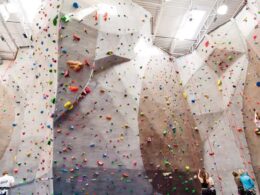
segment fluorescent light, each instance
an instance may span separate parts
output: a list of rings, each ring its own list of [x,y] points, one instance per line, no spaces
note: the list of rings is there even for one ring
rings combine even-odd
[[[217,10],[217,13],[220,15],[225,15],[226,14],[228,10],[228,6],[225,4],[221,5]]]
[[[204,20],[204,16],[206,15],[206,11],[204,10],[192,10],[186,13],[182,22],[179,29],[178,30],[175,37],[180,40],[185,40],[185,39],[189,40],[193,40],[197,34],[200,26],[203,20]]]

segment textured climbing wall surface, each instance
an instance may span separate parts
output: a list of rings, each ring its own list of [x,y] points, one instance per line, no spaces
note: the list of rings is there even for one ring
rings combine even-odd
[[[249,1],[248,4],[237,17],[215,31],[205,37],[198,49],[191,54],[182,58],[176,60],[184,86],[185,94],[191,110],[194,114],[195,121],[204,144],[204,165],[214,177],[216,184],[218,193],[223,194],[235,194],[237,190],[233,180],[232,171],[240,168],[245,169],[254,177],[254,173],[259,173],[258,162],[258,148],[259,139],[254,133],[252,129],[254,125],[253,120],[254,115],[252,109],[257,107],[258,104],[256,98],[260,95],[255,83],[259,80],[257,61],[260,57],[255,54],[260,52],[257,40],[259,36],[258,25],[259,17],[257,13],[259,9],[257,1]],[[246,111],[242,112],[244,104]],[[249,118],[244,120],[243,115]],[[247,40],[251,40],[249,45]],[[247,103],[248,100],[254,102]],[[245,94],[243,97],[245,85]],[[249,96],[252,92],[252,97]]]
[[[130,1],[108,1],[106,5],[115,10],[114,14],[103,13],[102,5],[95,3],[83,4],[71,15],[72,9],[63,4],[62,13],[71,20],[66,23],[63,20],[61,33],[62,37],[58,45],[66,55],[60,55],[59,66],[58,97],[56,109],[61,117],[56,121],[55,130],[54,153],[54,194],[75,193],[83,194],[87,192],[91,193],[132,194],[151,194],[153,189],[146,176],[141,157],[138,126],[138,113],[142,74],[149,58],[152,54],[150,34],[150,14]],[[69,59],[83,62],[82,70],[72,72],[73,67],[68,67],[66,63]],[[69,91],[71,85],[77,86],[78,91]],[[92,79],[90,79],[90,71],[94,71]],[[148,55],[144,53],[144,45],[148,52]],[[130,17],[134,12],[138,17]],[[79,55],[87,59],[79,59]],[[143,53],[136,57],[136,53]],[[68,107],[68,102],[72,103]]]
[[[53,120],[50,115],[54,112],[54,105],[50,99],[56,96],[56,79],[57,81],[56,70],[58,53],[57,42],[58,28],[54,26],[50,22],[59,12],[59,5],[60,1],[43,1],[42,7],[38,14],[37,20],[33,27],[34,34],[32,38],[34,40],[33,44],[34,48],[22,49],[20,50],[16,59],[14,62],[7,62],[1,67],[0,76],[1,89],[8,91],[5,95],[1,94],[1,101],[3,96],[9,96],[7,100],[10,107],[1,107],[1,117],[4,112],[8,114],[6,123],[4,128],[8,128],[12,138],[9,140],[7,130],[4,140],[9,142],[5,151],[0,161],[0,168],[1,172],[7,170],[11,174],[15,176],[17,187],[12,190],[12,194],[30,194],[34,193],[43,194],[51,194],[52,190],[52,157],[52,128]]]
[[[141,55],[130,62],[120,64],[95,74],[89,85],[91,92],[83,99],[78,104],[75,108],[57,121],[55,128],[54,167],[55,180],[54,185],[56,194],[68,192],[73,193],[83,194],[87,192],[91,194],[97,193],[102,194],[108,193],[115,194],[151,194],[152,190],[151,185],[145,175],[141,156],[138,126],[138,113],[139,97],[143,73],[149,57]]]
[[[249,57],[249,62],[246,81],[245,84],[245,88],[243,96],[243,108],[244,124],[245,132],[251,156],[253,166],[258,184],[259,184],[260,180],[260,176],[259,163],[260,161],[259,156],[260,156],[258,148],[259,148],[259,137],[255,135],[254,130],[256,127],[254,121],[254,109],[258,111],[260,110],[259,101],[259,88],[256,83],[260,81],[260,58],[259,51],[260,53],[259,42],[260,42],[259,37],[260,33],[259,32],[259,28],[256,28],[252,33],[248,41]],[[257,38],[253,38],[256,36],[257,34]]]
[[[200,190],[200,184],[193,177],[203,165],[203,161],[202,144],[199,133],[195,129],[195,124],[189,107],[183,95],[183,87],[180,81],[178,72],[172,58],[160,51],[157,56],[153,55],[148,64],[143,78],[141,96],[139,108],[139,132],[141,143],[141,148],[142,156],[145,168],[153,186],[156,191],[163,194],[198,194]]]
[[[56,21],[60,17],[62,21],[59,33],[59,58],[58,62],[59,66],[58,71],[59,75],[58,82],[58,91],[55,116],[57,118],[62,115],[65,111],[72,108],[72,104],[77,101],[80,95],[84,90],[90,79],[95,69],[101,69],[108,65],[108,61],[113,60],[112,65],[132,59],[135,55],[134,49],[140,38],[145,42],[151,42],[150,27],[150,13],[130,1],[119,1],[113,0],[107,1],[105,5],[102,1],[81,1],[77,2],[78,7],[73,7],[73,1],[67,1],[63,3],[61,10],[61,14],[56,16]],[[134,12],[137,17],[130,17]],[[67,102],[69,106],[64,107]]]
[[[17,186],[12,190],[13,194],[105,194],[199,194],[199,182],[194,176],[199,168],[205,167],[214,178],[218,194],[228,195],[237,193],[231,171],[241,168],[246,169],[259,182],[259,139],[254,132],[253,109],[259,110],[259,57],[260,53],[259,42],[259,1],[249,0],[247,5],[238,16],[206,37],[196,51],[177,60],[152,45],[150,25],[151,14],[129,0],[80,0],[76,1],[44,0],[36,18],[33,28],[32,47],[20,50],[15,62],[5,62],[0,68],[0,133],[7,137],[0,143],[0,171],[7,170],[15,176]]]

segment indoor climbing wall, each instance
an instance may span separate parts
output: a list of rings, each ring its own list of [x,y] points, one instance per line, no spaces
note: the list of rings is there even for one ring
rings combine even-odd
[[[0,73],[1,93],[4,89],[5,95],[1,94],[1,104],[5,97],[5,106],[1,106],[1,118],[5,112],[5,126],[0,127],[5,129],[6,143],[2,142],[6,148],[3,154],[1,150],[0,171],[8,171],[10,175],[14,175],[16,182],[16,187],[10,191],[13,194],[52,194],[52,142],[53,138],[52,131],[53,120],[51,116],[54,111],[54,105],[51,100],[56,94],[56,87],[57,75],[56,77],[58,51],[57,42],[58,28],[49,22],[59,13],[59,7],[60,1],[53,1],[49,0],[42,2],[42,6],[38,13],[37,20],[33,27],[33,48],[21,49],[18,54],[15,62],[8,62],[1,66]]]
[[[157,55],[153,55],[148,64],[143,78],[139,109],[139,132],[141,144],[141,149],[144,166],[148,176],[154,188],[158,193],[165,194],[199,194],[200,190],[200,185],[197,179],[194,178],[200,168],[203,167],[203,150],[202,143],[189,107],[183,95],[183,88],[182,83],[179,78],[179,73],[176,69],[176,64],[173,63],[173,58],[159,50]]]
[[[138,109],[142,78],[145,67],[151,55],[150,14],[132,2],[120,1],[107,1],[105,5],[94,2],[86,3],[78,2],[77,7],[72,1],[63,5],[61,16],[61,27],[59,45],[60,50],[58,76],[59,74],[56,109],[57,121],[55,122],[54,143],[54,194],[78,194],[95,193],[104,194],[108,193],[115,194],[151,194],[153,189],[146,175],[141,157],[138,124]],[[133,12],[137,17],[132,18]],[[144,54],[145,49],[149,52]]]
[[[184,93],[200,133],[201,138],[204,144],[204,166],[214,178],[217,188],[218,193],[223,194],[235,194],[237,190],[234,181],[232,174],[232,170],[243,169],[247,170],[252,177],[254,177],[254,171],[257,172],[257,154],[252,150],[258,143],[252,133],[248,133],[248,127],[253,126],[253,116],[252,108],[248,111],[251,115],[250,120],[251,125],[244,125],[243,120],[243,104],[246,105],[245,96],[243,96],[246,78],[247,76],[252,90],[252,78],[255,82],[254,89],[258,78],[257,73],[251,73],[256,71],[256,66],[249,64],[256,64],[257,56],[248,51],[252,50],[247,43],[247,38],[255,39],[253,44],[255,48],[259,46],[255,40],[259,36],[256,31],[252,36],[252,30],[256,27],[259,7],[257,9],[257,1],[249,1],[248,4],[237,17],[205,37],[205,38],[196,51],[187,56],[177,59],[177,63],[181,78],[184,84]],[[253,51],[259,53],[259,47]],[[248,65],[252,70],[248,72]],[[245,91],[249,96],[251,92]],[[256,88],[254,92],[259,94]],[[254,55],[254,62],[251,62]]]
[[[89,82],[94,70],[105,69],[109,66],[114,65],[128,61],[135,56],[134,48],[140,38],[146,42],[151,42],[150,27],[150,13],[130,1],[119,1],[112,0],[104,2],[100,1],[67,1],[63,3],[60,15],[57,15],[54,21],[55,24],[59,18],[62,22],[59,34],[59,66],[58,71],[59,75],[58,80],[57,97],[55,118],[59,118],[66,110],[70,110],[81,94]],[[134,19],[131,15],[132,12],[136,14]]]
[[[254,131],[256,127],[254,121],[255,113],[254,109],[259,112],[260,108],[259,103],[260,77],[260,31],[259,24],[260,18],[259,14],[260,2],[258,1],[253,1],[249,3],[249,9],[243,10],[237,19],[240,29],[246,39],[246,43],[248,48],[248,57],[249,61],[246,79],[245,82],[245,87],[243,95],[243,109],[244,129],[251,157],[252,165],[254,169],[255,174],[257,183],[260,184],[260,175],[259,166],[260,161],[259,156],[260,154],[258,148],[260,147],[259,136],[256,136]],[[244,29],[249,29],[247,31]]]
[[[177,60],[152,45],[151,32],[151,14],[130,0],[80,0],[76,1],[44,0],[36,18],[31,39],[33,47],[20,50],[16,60],[0,67],[0,131],[6,138],[0,145],[0,171],[6,170],[15,176],[17,187],[12,190],[13,194],[119,194],[199,194],[200,186],[195,176],[199,168],[205,167],[215,181],[217,193],[225,195],[236,194],[236,187],[231,171],[242,168],[246,170],[259,181],[259,139],[254,132],[254,109],[259,110],[259,57],[260,53],[259,42],[259,1],[249,0],[247,5],[237,17],[205,37],[198,49],[191,54]]]

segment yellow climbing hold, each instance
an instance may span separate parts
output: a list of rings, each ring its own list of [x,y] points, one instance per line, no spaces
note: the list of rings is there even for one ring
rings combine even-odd
[[[183,92],[183,96],[186,100],[187,99],[187,95],[188,96],[186,92]]]
[[[190,167],[189,166],[185,166],[185,170],[188,171],[190,170]]]
[[[218,86],[222,86],[222,81],[220,80],[217,81]]]
[[[68,110],[72,110],[73,108],[73,104],[69,101],[68,101],[64,104],[64,108],[66,108]]]

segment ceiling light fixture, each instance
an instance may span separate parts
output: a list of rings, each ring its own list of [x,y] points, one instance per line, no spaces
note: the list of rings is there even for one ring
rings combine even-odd
[[[227,14],[228,8],[229,7],[225,4],[222,5],[218,7],[220,8],[217,9],[217,13],[220,15],[224,15]]]

